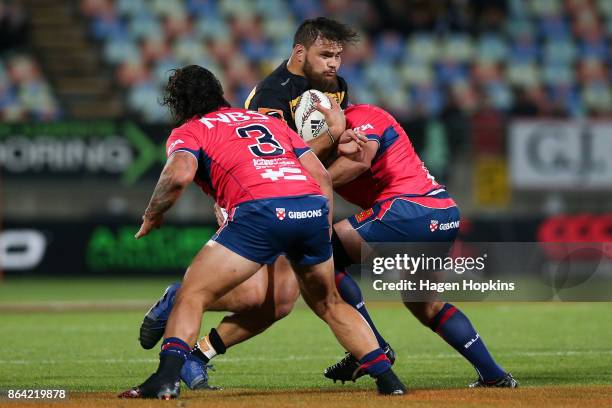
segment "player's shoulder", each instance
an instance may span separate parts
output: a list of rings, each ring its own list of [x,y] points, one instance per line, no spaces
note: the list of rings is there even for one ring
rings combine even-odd
[[[345,116],[353,121],[373,120],[384,121],[394,121],[394,119],[390,113],[379,107],[374,105],[366,104],[355,104],[348,106],[345,110]]]
[[[345,115],[347,122],[347,126],[354,129],[358,128],[368,134],[368,130],[375,130],[380,131],[396,124],[397,122],[390,113],[377,106],[366,104],[358,104],[354,105],[350,105],[345,111]]]
[[[348,85],[346,81],[342,76],[338,75],[337,78],[338,80],[339,90],[346,93],[348,89]]]
[[[345,109],[345,114],[360,115],[366,113],[374,115],[380,115],[384,116],[389,114],[385,110],[377,106],[369,104],[352,104]]]
[[[171,135],[186,134],[193,134],[197,131],[199,127],[198,122],[199,124],[199,119],[195,117],[191,119],[186,121],[178,126],[174,127],[171,132]]]
[[[279,92],[283,94],[287,93],[297,83],[301,85],[301,83],[306,81],[301,77],[290,72],[286,67],[287,61],[285,60],[272,72],[261,81],[255,88],[255,93],[268,92]]]

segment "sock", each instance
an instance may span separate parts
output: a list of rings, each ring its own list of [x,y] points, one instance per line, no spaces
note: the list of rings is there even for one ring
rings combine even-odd
[[[337,289],[344,301],[348,303],[358,311],[366,321],[375,335],[379,345],[383,350],[389,345],[378,331],[371,318],[365,306],[361,290],[353,278],[348,274],[343,271],[336,269],[335,272],[335,281]]]
[[[160,355],[160,363],[156,373],[161,378],[174,381],[179,376],[182,366],[186,359],[190,349],[187,343],[180,339],[175,337],[165,338],[162,344]]]
[[[389,360],[386,356],[381,348],[379,348],[362,357],[359,361],[361,370],[365,370],[370,376],[375,377],[386,372],[391,368],[391,364]]]
[[[483,341],[478,334],[467,317],[463,313],[450,303],[445,303],[443,307],[440,311],[430,322],[429,327],[438,334],[450,345],[472,364],[483,381],[488,382],[493,382],[501,378],[506,374],[505,370],[496,363],[490,354]]]
[[[205,365],[214,357],[219,354],[224,354],[226,351],[226,347],[219,335],[217,331],[213,328],[208,335],[199,340],[191,351],[191,354],[197,357],[202,360]]]

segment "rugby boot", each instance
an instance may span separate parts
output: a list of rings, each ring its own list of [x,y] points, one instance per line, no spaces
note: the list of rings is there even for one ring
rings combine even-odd
[[[335,382],[340,380],[343,384],[346,381],[354,381],[367,373],[360,369],[360,363],[352,354],[346,353],[345,357],[333,365],[325,369],[324,374],[325,377],[331,379]],[[393,349],[388,344],[384,351],[387,357],[393,366],[396,356],[396,355]]]
[[[191,354],[189,354],[181,370],[181,378],[188,387],[193,390],[219,390],[222,388],[209,385],[208,380],[209,380],[208,371],[210,369],[214,370],[213,366],[205,363],[199,358]]]
[[[180,380],[172,381],[170,382],[164,381],[155,373],[148,378],[144,383],[139,386],[131,388],[118,395],[119,398],[126,399],[152,399],[169,400],[178,398],[180,394]]]
[[[176,282],[166,288],[162,296],[149,310],[146,314],[140,327],[139,339],[141,346],[145,349],[152,349],[159,341],[162,337],[164,333],[168,318],[173,306],[176,294],[181,284]]]
[[[378,393],[382,395],[403,395],[407,393],[407,388],[391,369],[375,377]]]
[[[513,378],[512,374],[508,372],[505,376],[499,379],[490,382],[486,382],[480,377],[474,382],[468,385],[469,388],[484,388],[488,387],[499,388],[518,388],[519,384],[518,381]]]

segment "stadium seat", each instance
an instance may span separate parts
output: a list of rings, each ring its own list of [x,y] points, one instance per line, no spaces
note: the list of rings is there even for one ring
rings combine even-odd
[[[113,39],[106,40],[103,53],[106,60],[109,64],[116,65],[131,58],[139,59],[141,58],[140,54],[140,50],[134,42],[126,39]]]
[[[388,63],[393,63],[399,61],[403,54],[405,45],[402,36],[398,33],[387,32],[380,35],[375,41],[375,56],[376,60]]]
[[[436,40],[433,36],[426,34],[415,34],[408,40],[407,47],[407,52],[411,59],[420,61],[426,63],[430,63],[439,57],[439,52],[440,48]]]
[[[568,37],[562,39],[552,40],[544,42],[543,56],[543,60],[550,63],[563,63],[570,64],[574,62],[577,52],[574,42]]]
[[[562,84],[573,84],[575,80],[575,76],[573,68],[569,64],[550,63],[546,63],[542,68],[542,81],[546,84],[552,86]]]
[[[411,61],[400,64],[399,74],[403,84],[409,85],[425,83],[429,83],[433,81],[434,75],[432,69],[429,65],[419,61]]]
[[[513,94],[508,84],[504,81],[494,81],[489,83],[485,87],[485,91],[488,98],[492,106],[496,109],[504,111],[508,111],[512,107],[513,101]]]
[[[519,34],[512,45],[509,54],[509,60],[512,63],[536,63],[540,54],[540,50],[536,39],[530,34]]]
[[[582,94],[582,98],[589,113],[601,114],[612,112],[612,93],[610,90],[608,81],[595,81],[587,83],[583,87]]]
[[[526,2],[531,9],[532,13],[537,16],[548,16],[558,14],[561,12],[562,3],[557,0],[534,0]]]
[[[481,61],[499,62],[505,60],[508,54],[507,45],[501,36],[493,34],[485,34],[478,40],[476,47],[476,58]]]
[[[129,20],[128,27],[130,35],[133,39],[138,40],[144,39],[148,37],[158,35],[161,31],[162,27],[158,19],[145,9],[143,9]]]
[[[468,36],[461,34],[457,35],[452,35],[448,36],[441,41],[441,52],[440,59],[445,60],[449,60],[461,62],[467,62],[471,60],[474,54],[474,48],[473,41]]]
[[[130,18],[140,13],[141,11],[146,9],[146,0],[117,0],[115,4],[116,9],[119,14],[120,15],[127,18]]]
[[[436,66],[436,78],[440,85],[447,85],[454,82],[461,81],[465,81],[469,78],[469,73],[467,69],[465,64],[460,63],[454,60],[444,60],[439,62]]]
[[[507,78],[510,84],[514,86],[521,86],[528,87],[536,85],[540,83],[540,73],[537,65],[530,63],[521,63],[519,64],[512,64],[507,67]]]

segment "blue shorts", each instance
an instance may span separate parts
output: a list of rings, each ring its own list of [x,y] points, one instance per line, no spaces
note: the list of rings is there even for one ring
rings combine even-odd
[[[372,207],[348,218],[349,222],[366,242],[376,243],[393,242],[454,242],[459,229],[460,214],[455,202],[443,191],[435,195],[414,197],[408,196],[398,196],[379,202]]]
[[[273,264],[279,255],[284,254],[291,262],[303,265],[315,265],[328,260],[332,254],[328,217],[329,211],[327,198],[316,195],[294,197],[284,197],[244,202],[235,207],[226,222],[211,239],[221,244],[236,253],[252,261],[264,264]]]

